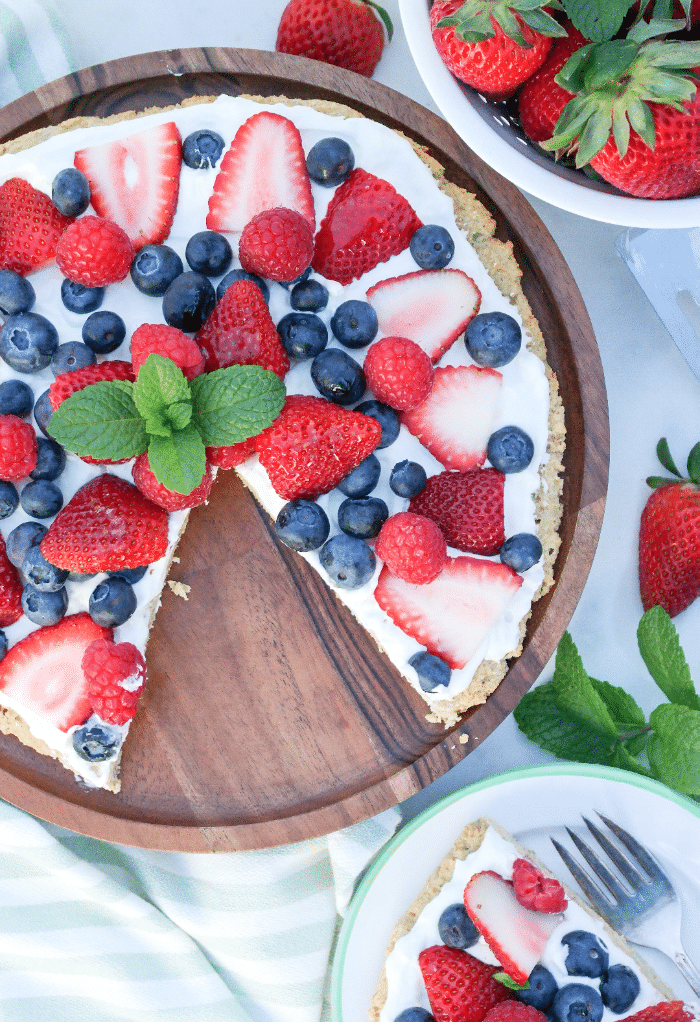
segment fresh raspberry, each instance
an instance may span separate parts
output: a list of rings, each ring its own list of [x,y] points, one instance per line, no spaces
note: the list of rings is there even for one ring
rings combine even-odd
[[[278,207],[270,210],[265,210],[254,216],[242,231],[239,246],[239,260],[244,270],[278,282],[289,282],[298,277],[310,264],[314,248],[312,228],[307,219],[295,210]]]
[[[132,475],[136,486],[141,493],[156,505],[169,511],[180,510],[197,506],[205,502],[209,495],[213,481],[212,467],[207,463],[204,475],[201,482],[188,494],[182,494],[169,490],[158,481],[149,464],[147,451],[136,458],[132,470]]]
[[[201,350],[194,340],[178,328],[164,324],[141,324],[133,333],[130,345],[134,373],[138,374],[140,368],[150,354],[158,354],[168,358],[181,368],[186,378],[190,380],[204,372],[205,359]]]
[[[133,245],[125,231],[112,221],[97,216],[88,215],[79,218],[66,228],[59,240],[56,250],[56,262],[63,275],[75,283],[90,287],[105,286],[122,280],[128,275],[135,252]]]
[[[206,455],[208,463],[223,469],[229,469],[242,463],[256,453],[256,437],[252,437],[239,443],[227,446],[211,447],[206,447]]]
[[[514,861],[512,880],[517,900],[523,907],[546,913],[560,913],[564,912],[568,904],[563,887],[559,881],[553,878],[546,877],[535,865],[525,858],[519,858]]]
[[[16,415],[0,415],[0,479],[14,481],[24,478],[35,468],[37,460],[37,437],[31,425]]]
[[[0,628],[3,628],[19,620],[23,613],[21,598],[24,585],[17,567],[11,563],[7,555],[4,539],[0,533]]]
[[[59,212],[48,195],[34,188],[26,181],[20,178],[10,178],[0,186],[0,269],[11,269],[24,275],[42,266],[54,258],[59,238],[63,232],[73,221]]]
[[[400,411],[416,408],[429,394],[433,384],[434,368],[430,357],[417,343],[404,337],[388,336],[373,343],[368,349],[364,363],[364,370],[368,385],[377,399]]]
[[[143,690],[146,677],[146,666],[144,658],[136,646],[128,642],[116,643],[109,639],[103,638],[94,641],[86,648],[82,658],[82,670],[88,685],[88,698],[92,711],[107,723],[124,724],[134,716],[138,700]]]
[[[515,1000],[507,1000],[501,1002],[490,1009],[484,1018],[484,1022],[546,1022],[547,1016],[542,1012],[534,1007]]]
[[[388,518],[380,530],[375,543],[375,552],[384,562],[389,571],[405,581],[416,584],[426,584],[433,581],[440,573],[445,565],[447,554],[445,538],[439,526],[429,519],[408,511],[398,513]]]
[[[133,382],[135,378],[132,364],[124,360],[108,360],[65,373],[59,374],[49,388],[49,401],[54,412],[66,398],[88,385],[104,381],[122,380]]]

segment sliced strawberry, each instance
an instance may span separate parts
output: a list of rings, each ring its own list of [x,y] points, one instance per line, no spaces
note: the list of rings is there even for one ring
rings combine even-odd
[[[432,391],[426,400],[416,408],[402,413],[400,417],[403,424],[446,468],[465,471],[485,462],[487,444],[500,410],[502,375],[496,370],[471,365],[455,367],[436,367]]]
[[[445,471],[429,478],[420,493],[410,501],[409,510],[430,519],[440,527],[448,544],[458,550],[488,556],[496,554],[505,542],[504,519],[504,495],[505,475],[493,467],[483,468],[476,467],[465,472]]]
[[[502,563],[466,556],[448,559],[442,571],[434,581],[423,585],[409,584],[382,568],[375,592],[376,601],[402,631],[413,637],[430,652],[446,661],[454,669],[464,667],[475,653],[484,638],[506,608],[510,599],[523,581],[519,575]]]
[[[498,967],[484,963],[463,950],[443,945],[436,945],[424,949],[419,953],[418,962],[435,1022],[483,1022],[489,1011],[496,1005],[512,998],[514,993],[492,977],[499,971]]]
[[[419,270],[402,276],[382,281],[367,290],[367,300],[376,311],[380,331],[385,334],[406,337],[419,344],[435,364],[465,329],[470,320],[478,313],[481,301],[481,294],[474,281],[461,270],[448,268],[437,270]]]
[[[11,648],[0,664],[0,689],[25,709],[37,714],[51,725],[65,732],[72,726],[83,723],[91,714],[87,683],[81,665],[85,650],[94,640],[112,637],[112,630],[95,624],[88,613],[81,613],[65,617],[54,625],[42,627],[31,633]]]
[[[284,377],[290,366],[289,358],[272,319],[266,302],[258,286],[250,280],[243,279],[234,282],[226,291],[195,336],[195,341],[206,356],[205,371],[209,372],[235,364],[250,365],[259,365],[276,373],[280,378]]]
[[[24,587],[24,583],[18,569],[9,559],[6,552],[6,546],[4,538],[0,534],[0,628],[4,628],[15,622],[23,615],[22,594]]]
[[[315,214],[305,156],[299,132],[291,120],[277,113],[263,111],[250,117],[238,130],[227,153],[223,157],[210,199],[206,225],[211,230],[226,232],[241,232],[254,216],[264,210],[283,207],[295,210],[307,219],[311,226],[315,227]]]
[[[36,189],[22,178],[10,178],[0,186],[0,269],[10,269],[24,275],[39,268],[54,258],[58,241],[64,230],[74,221],[59,212],[48,195]]]
[[[561,915],[534,911],[521,905],[518,901],[512,883],[492,871],[484,871],[474,875],[467,884],[464,893],[464,904],[471,919],[507,973],[519,984],[524,984],[543,953],[548,940],[561,921]]]
[[[98,215],[115,222],[124,229],[137,251],[147,244],[160,244],[168,237],[177,205],[181,162],[181,136],[174,121],[151,127],[114,141],[103,143],[78,151],[73,161],[89,180],[92,205]]]
[[[657,1004],[647,1007],[627,1017],[625,1022],[697,1022],[697,1006],[687,1005],[682,1001],[676,1000],[674,1001],[662,1001]]]
[[[345,285],[407,248],[414,233],[422,224],[408,202],[386,181],[360,168],[355,168],[335,193],[317,233],[312,267],[317,273]]]

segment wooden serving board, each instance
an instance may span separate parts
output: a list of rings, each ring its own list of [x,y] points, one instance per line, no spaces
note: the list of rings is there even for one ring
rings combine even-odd
[[[388,663],[312,569],[275,539],[273,526],[232,472],[221,472],[209,504],[193,511],[173,576],[192,587],[187,604],[166,588],[148,648],[149,684],[123,753],[121,794],[84,790],[63,767],[0,734],[0,796],[39,817],[84,834],[118,843],[179,851],[219,851],[264,847],[304,839],[347,826],[394,805],[441,776],[487,737],[516,706],[552,655],[578,601],[593,558],[603,517],[609,454],[607,405],[602,367],[586,309],[568,267],[544,225],[522,195],[475,156],[442,119],[398,93],[364,78],[312,61],[262,51],[208,48],[151,53],[106,63],[49,84],[0,110],[0,141],[80,115],[105,115],[173,104],[193,95],[251,94],[340,101],[424,144],[446,169],[448,179],[476,193],[498,222],[498,237],[511,240],[523,274],[523,287],[546,338],[549,362],[557,375],[566,411],[567,442],[561,550],[556,567],[557,586],[534,607],[523,652],[495,693],[450,733],[425,721],[426,704]]]

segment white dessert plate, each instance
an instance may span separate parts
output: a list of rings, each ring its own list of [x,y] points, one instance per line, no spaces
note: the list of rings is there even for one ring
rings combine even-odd
[[[478,782],[447,797],[405,825],[389,843],[366,874],[352,900],[339,937],[333,966],[331,996],[334,1022],[356,1022],[365,1018],[382,970],[385,953],[393,927],[421,891],[427,879],[443,859],[465,824],[486,815],[505,827],[574,890],[578,890],[551,843],[550,834],[571,848],[566,826],[583,834],[582,813],[591,816],[599,809],[645,843],[666,869],[683,903],[684,947],[693,962],[700,963],[700,930],[695,922],[700,916],[700,807],[656,782],[612,768],[574,764],[557,764],[502,773]],[[694,995],[673,965],[659,952],[639,948],[641,954],[679,997],[691,999]]]

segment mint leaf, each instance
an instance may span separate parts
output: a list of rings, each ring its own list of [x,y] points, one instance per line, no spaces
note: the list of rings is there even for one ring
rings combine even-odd
[[[579,718],[562,710],[556,703],[551,682],[527,692],[514,711],[514,718],[521,731],[532,741],[545,750],[560,758],[585,763],[610,763],[613,744],[610,736],[583,725]]]
[[[693,710],[700,710],[700,699],[695,690],[688,665],[680,643],[676,628],[667,612],[658,605],[646,612],[640,620],[637,632],[640,653],[653,679],[664,694],[672,703],[682,705]]]
[[[166,416],[167,420],[175,430],[180,430],[185,428],[191,420],[193,412],[192,401],[189,399],[185,401],[178,401],[168,406]]]
[[[191,422],[184,429],[174,432],[171,437],[152,436],[148,444],[148,459],[150,467],[159,482],[169,490],[182,494],[189,494],[202,481],[206,468],[206,454],[204,445],[197,429]]]
[[[591,684],[604,703],[618,731],[623,732],[632,731],[646,726],[646,718],[643,711],[636,702],[633,696],[620,687],[606,682],[590,678]]]
[[[193,407],[192,421],[206,446],[225,446],[237,443],[256,435],[272,423],[281,410],[285,396],[284,384],[274,373],[256,366],[243,366],[235,365],[196,377],[191,384]]]
[[[672,704],[661,704],[650,714],[650,723],[654,730],[648,746],[649,763],[656,777],[673,789],[683,793],[700,795],[700,712],[686,707]]]
[[[146,449],[148,441],[143,420],[134,401],[133,392],[134,384],[128,381],[113,380],[92,384],[66,398],[52,414],[48,428],[51,435],[68,450],[81,456],[88,455],[98,459],[110,459],[116,461],[136,457]]]
[[[618,737],[618,731],[603,700],[592,684],[583,666],[579,653],[569,633],[565,632],[558,646],[555,662],[555,671],[551,682],[554,700],[558,707],[579,720],[581,724],[614,740]]]
[[[611,761],[609,765],[622,769],[628,770],[648,777],[652,775],[651,771],[640,763],[628,750],[627,743],[616,745]]]
[[[633,0],[562,0],[565,12],[574,25],[586,38],[596,42],[602,42],[612,39],[621,27],[624,18]]]
[[[191,403],[190,386],[181,369],[172,360],[154,353],[149,355],[139,371],[134,387],[134,400],[139,411],[144,418],[154,418],[168,423],[167,410],[171,405],[182,402]]]

